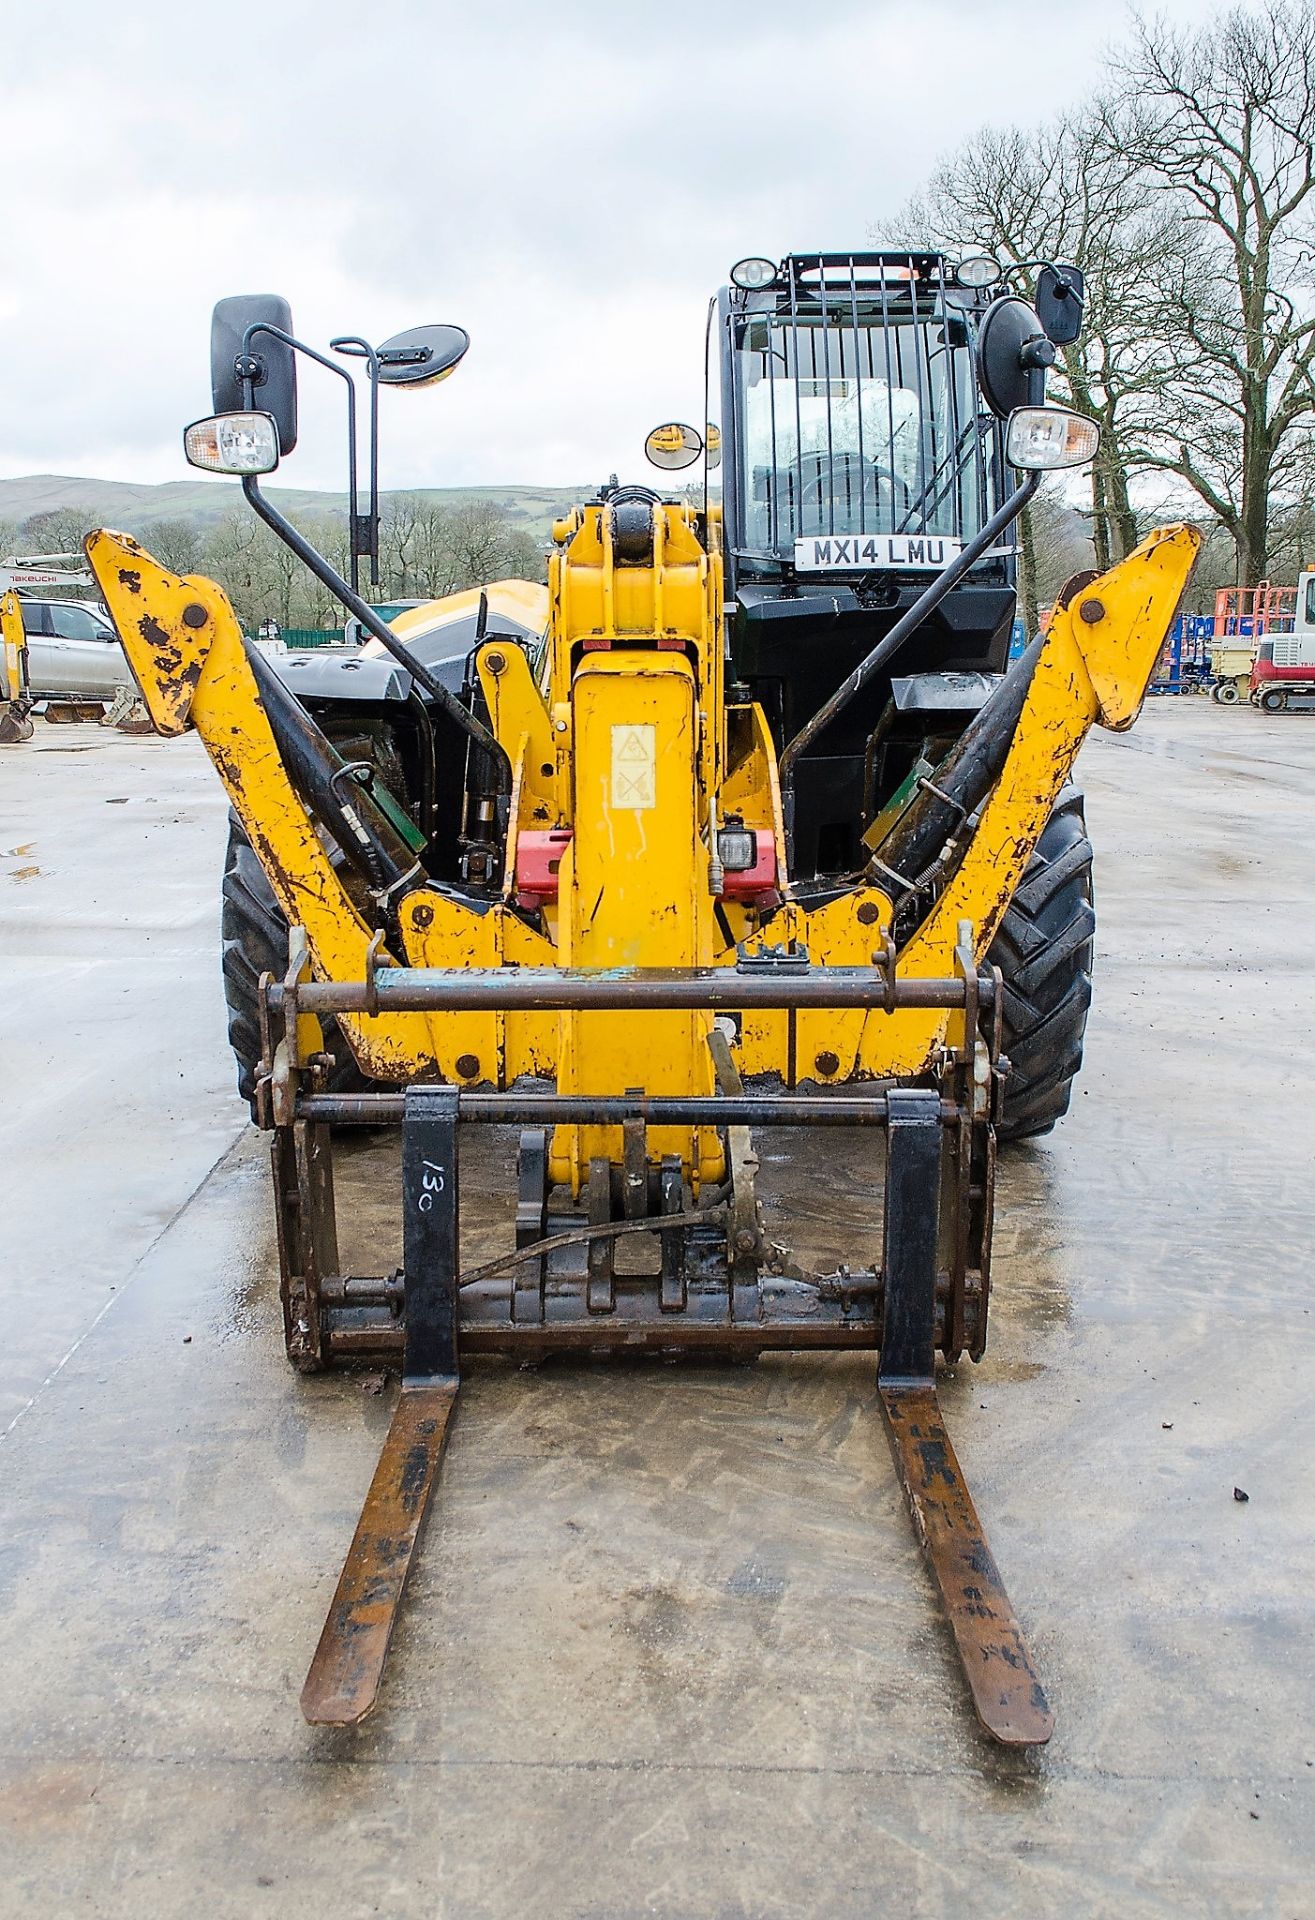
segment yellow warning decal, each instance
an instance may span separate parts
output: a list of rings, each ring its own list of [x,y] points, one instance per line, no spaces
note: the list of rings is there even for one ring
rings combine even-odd
[[[611,726],[611,803],[613,808],[634,810],[651,809],[656,806],[656,728],[650,724],[626,724]]]

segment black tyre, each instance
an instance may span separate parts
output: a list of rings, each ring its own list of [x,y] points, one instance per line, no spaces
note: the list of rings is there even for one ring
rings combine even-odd
[[[1061,793],[990,950],[988,963],[1001,969],[1005,991],[1003,1047],[1013,1069],[1006,1084],[998,1137],[1006,1142],[1046,1133],[1068,1109],[1072,1084],[1080,1068],[1090,999],[1095,921],[1092,879],[1092,847],[1086,831],[1081,792],[1070,786]]]
[[[1219,684],[1214,691],[1214,697],[1220,704],[1232,704],[1238,702],[1240,697],[1239,690],[1235,682],[1226,681]]]
[[[223,982],[228,1011],[228,1035],[237,1066],[238,1091],[254,1110],[255,1076],[261,1053],[256,989],[262,972],[283,976],[288,966],[288,926],[263,870],[240,823],[232,818],[223,880],[221,924]],[[326,1049],[335,1059],[328,1078],[328,1089],[337,1092],[361,1091],[366,1085],[335,1022],[324,1022]]]

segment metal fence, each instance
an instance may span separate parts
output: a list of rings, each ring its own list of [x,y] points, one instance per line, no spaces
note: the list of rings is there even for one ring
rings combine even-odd
[[[343,628],[339,626],[333,629],[327,630],[283,628],[278,636],[285,647],[294,650],[346,644]]]

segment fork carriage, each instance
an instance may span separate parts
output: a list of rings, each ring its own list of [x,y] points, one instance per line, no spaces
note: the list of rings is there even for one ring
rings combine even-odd
[[[304,939],[283,982],[261,983],[266,1063],[258,1086],[262,1118],[271,1126],[284,1320],[289,1357],[300,1370],[364,1361],[400,1364],[403,1388],[301,1700],[312,1723],[354,1724],[374,1706],[398,1609],[441,1464],[467,1355],[496,1352],[531,1362],[556,1354],[751,1357],[770,1350],[878,1349],[877,1388],[892,1452],[984,1727],[1005,1744],[1038,1744],[1049,1738],[1053,1719],[939,1413],[935,1356],[980,1358],[985,1348],[995,1161],[993,1113],[1006,1067],[999,1054],[1001,978],[977,970],[968,926],[962,929],[956,978],[901,981],[895,968],[782,967],[777,976],[734,970],[650,970],[596,974],[390,972],[339,985],[310,981]],[[908,1007],[956,1012],[968,1043],[944,1050],[930,1084],[787,1095],[743,1090],[722,1029],[709,1034],[720,1090],[710,1097],[465,1090],[422,1082],[395,1093],[333,1094],[315,1090],[320,1066],[297,1056],[299,1018],[348,1012],[368,1007],[427,1013],[518,1006],[559,1013],[657,1008],[741,1015],[745,1009],[855,1008],[892,1017]],[[765,1242],[755,1187],[754,1127],[855,1126],[880,1135],[884,1192],[881,1244],[870,1265],[805,1274]],[[332,1128],[401,1123],[403,1261],[399,1273],[358,1277],[340,1271],[334,1208]],[[461,1128],[482,1123],[520,1126],[515,1251],[463,1274],[459,1247]],[[618,1127],[623,1141],[620,1163],[596,1156],[578,1197],[550,1183],[549,1129],[556,1126]],[[714,1128],[722,1135],[728,1179],[710,1195],[690,1193],[677,1155],[651,1156],[650,1128]],[[648,1273],[620,1268],[617,1245],[642,1239],[655,1253]]]
[[[341,1361],[394,1361],[405,1349],[406,1306],[419,1282],[407,1259],[397,1275],[349,1276],[340,1271],[334,1213],[332,1127],[403,1124],[403,1220],[423,1219],[458,1185],[457,1134],[462,1125],[520,1126],[515,1250],[462,1282],[454,1311],[463,1350],[539,1357],[584,1349],[672,1353],[695,1350],[742,1357],[771,1349],[880,1346],[892,1239],[915,1214],[933,1271],[932,1344],[950,1361],[985,1350],[995,1149],[991,1115],[1000,1082],[998,975],[978,974],[966,939],[958,979],[905,982],[882,969],[812,967],[777,979],[727,970],[570,976],[412,972],[377,977],[388,1005],[415,1012],[532,999],[538,1011],[626,1010],[638,1004],[739,1015],[746,1004],[789,1012],[823,1003],[896,1013],[905,1004],[958,1010],[974,1038],[971,1049],[946,1049],[932,1083],[790,1094],[744,1090],[721,1029],[708,1036],[720,1083],[716,1095],[698,1097],[469,1090],[417,1085],[395,1093],[335,1094],[316,1091],[317,1067],[297,1061],[291,1047],[300,1011],[343,1012],[369,990],[306,982],[299,959],[284,982],[264,985],[270,1068],[261,1083],[262,1110],[275,1132],[273,1158],[287,1346],[292,1363],[306,1372]],[[845,1126],[876,1130],[884,1147],[884,1173],[873,1140],[873,1181],[884,1180],[885,1251],[865,1266],[805,1275],[764,1239],[750,1130],[763,1126]],[[595,1156],[578,1195],[550,1181],[549,1132],[564,1125],[617,1128],[623,1143],[618,1162]],[[651,1129],[714,1127],[722,1136],[728,1178],[694,1196],[676,1155],[656,1156],[649,1147]],[[406,1147],[422,1116],[451,1134],[439,1160]],[[624,1255],[642,1241],[652,1254],[647,1274]],[[456,1201],[446,1258],[456,1273]],[[917,1137],[916,1180],[903,1143]]]

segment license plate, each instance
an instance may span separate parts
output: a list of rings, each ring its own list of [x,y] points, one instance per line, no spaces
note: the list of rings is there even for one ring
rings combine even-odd
[[[850,570],[939,570],[962,551],[962,542],[940,536],[924,535],[858,535],[809,536],[795,541],[795,566],[801,571]]]

